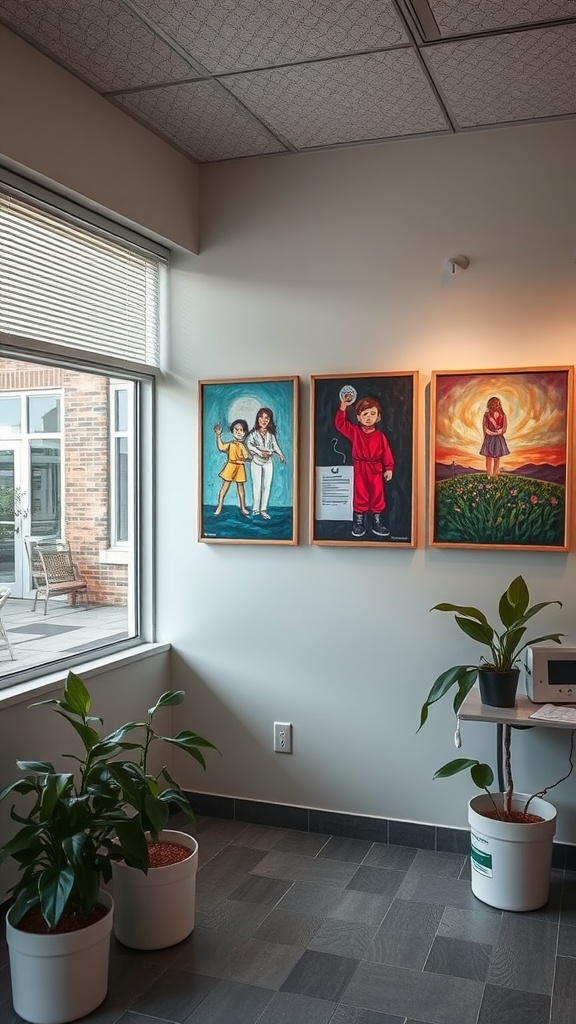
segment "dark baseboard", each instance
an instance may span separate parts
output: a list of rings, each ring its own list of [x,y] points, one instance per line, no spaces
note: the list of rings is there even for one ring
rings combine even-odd
[[[199,816],[207,816],[320,834],[327,834],[436,851],[468,854],[470,847],[470,835],[468,830],[328,811],[228,797],[189,791],[187,795],[194,813]],[[576,846],[554,842],[552,868],[576,870]]]

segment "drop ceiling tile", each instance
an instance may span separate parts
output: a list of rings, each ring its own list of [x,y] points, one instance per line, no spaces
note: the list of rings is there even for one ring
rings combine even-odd
[[[449,127],[413,53],[407,50],[395,50],[387,52],[231,76],[225,79],[226,85],[252,111],[282,137],[298,148],[332,145],[411,134],[445,130]]]
[[[564,25],[481,38],[444,43],[426,48],[425,57],[446,100],[460,127],[468,127],[576,113],[576,25]]]
[[[120,3],[114,0],[5,0],[0,0],[0,18],[9,27],[20,33],[101,91],[105,91],[196,77],[189,64]]]
[[[216,82],[210,80],[132,92],[115,97],[115,102],[136,115],[141,122],[155,129],[201,162],[285,151],[283,145],[252,117]]]
[[[133,5],[142,11],[212,74],[287,63],[383,48],[409,42],[392,4],[378,0],[133,0]]]
[[[429,5],[442,35],[462,34],[504,28],[541,21],[550,21],[560,18],[576,17],[576,8],[573,0],[483,0],[482,4],[475,0],[429,0]]]

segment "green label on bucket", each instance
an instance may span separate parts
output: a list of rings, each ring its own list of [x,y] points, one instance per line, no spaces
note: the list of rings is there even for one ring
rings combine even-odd
[[[482,874],[492,877],[492,855],[479,850],[472,845],[471,848],[471,862],[472,868]]]

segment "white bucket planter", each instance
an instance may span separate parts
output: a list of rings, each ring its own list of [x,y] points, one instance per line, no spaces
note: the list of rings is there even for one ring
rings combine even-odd
[[[87,1015],[102,1003],[107,994],[110,941],[114,902],[109,893],[102,891],[98,900],[108,908],[106,915],[86,928],[60,934],[34,934],[23,931],[11,924],[9,910],[6,919],[6,937],[9,953],[13,1003],[16,1013],[32,1024],[64,1024]]]
[[[150,868],[146,874],[121,862],[114,862],[113,867],[114,897],[115,901],[114,930],[117,939],[126,946],[137,949],[159,949],[174,945],[182,941],[192,932],[194,925],[196,878],[198,863],[198,844],[192,836],[179,831],[164,830],[160,835],[161,840],[186,846],[191,852],[186,859],[172,865]]]
[[[557,813],[554,806],[541,798],[533,798],[527,811],[545,819],[537,823],[513,823],[485,817],[481,812],[492,809],[493,805],[488,795],[480,795],[470,799],[468,820],[471,828],[471,884],[474,895],[487,904],[500,909],[512,911],[527,911],[534,910],[546,904],[549,896],[550,872]],[[529,796],[514,793],[512,800],[512,810],[522,810]],[[494,794],[494,800],[500,810],[503,800],[503,794]]]

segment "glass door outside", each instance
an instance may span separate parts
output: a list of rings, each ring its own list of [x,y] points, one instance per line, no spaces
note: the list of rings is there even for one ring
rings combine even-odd
[[[24,549],[23,526],[27,516],[26,495],[20,484],[21,480],[20,465],[20,443],[0,440],[0,587],[10,586],[12,597],[24,597],[24,581],[26,580],[25,589],[28,594],[26,558]]]

